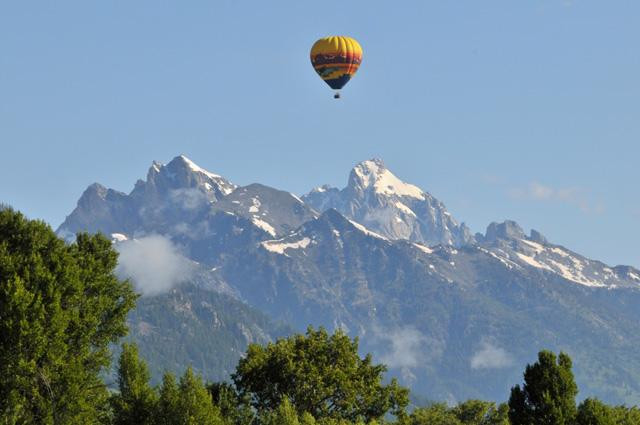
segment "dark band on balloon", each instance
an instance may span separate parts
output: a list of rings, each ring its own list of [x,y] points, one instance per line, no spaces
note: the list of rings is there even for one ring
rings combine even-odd
[[[313,65],[332,64],[340,63],[353,64],[361,64],[361,55],[335,55],[319,54],[311,58],[312,63]]]
[[[352,75],[346,74],[334,79],[324,80],[332,89],[337,90],[341,89],[350,79]]]

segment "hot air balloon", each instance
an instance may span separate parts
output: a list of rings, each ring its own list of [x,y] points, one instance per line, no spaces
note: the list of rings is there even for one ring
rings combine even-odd
[[[311,62],[315,70],[319,75],[332,89],[336,90],[334,98],[339,99],[340,95],[339,90],[348,82],[358,69],[361,63],[362,57],[362,49],[358,42],[352,38],[344,36],[330,36],[317,40],[312,47],[310,52]]]

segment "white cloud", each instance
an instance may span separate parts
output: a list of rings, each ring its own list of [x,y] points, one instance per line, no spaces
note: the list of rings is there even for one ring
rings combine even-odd
[[[116,248],[120,254],[116,272],[123,278],[130,278],[135,286],[136,290],[146,295],[153,295],[165,292],[189,278],[194,273],[194,268],[191,262],[181,254],[170,240],[160,235],[152,235],[135,239],[116,244]]]
[[[589,200],[584,190],[577,188],[557,188],[534,181],[525,187],[517,188],[512,189],[509,193],[513,199],[547,202],[558,202],[574,206],[578,208],[583,212],[588,213],[600,214],[604,212],[604,205],[601,203],[596,203]]]
[[[513,358],[507,351],[487,341],[483,341],[480,348],[472,357],[470,363],[472,369],[492,369],[505,368],[511,366],[513,363]]]
[[[175,204],[177,204],[186,210],[194,210],[199,208],[208,203],[208,200],[206,194],[200,190],[196,188],[183,188],[171,190],[169,194],[171,201]]]
[[[381,362],[392,368],[413,368],[421,365],[424,359],[423,345],[427,339],[423,334],[413,327],[405,327],[390,330],[374,329],[375,338],[383,341],[385,349],[380,357]]]

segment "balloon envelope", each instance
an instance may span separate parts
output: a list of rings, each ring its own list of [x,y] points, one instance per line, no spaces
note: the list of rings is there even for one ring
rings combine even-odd
[[[358,42],[352,38],[344,36],[331,36],[322,38],[315,42],[311,49],[311,62],[315,70],[320,76],[332,89],[339,90],[348,82],[358,69],[362,60],[362,49]]]

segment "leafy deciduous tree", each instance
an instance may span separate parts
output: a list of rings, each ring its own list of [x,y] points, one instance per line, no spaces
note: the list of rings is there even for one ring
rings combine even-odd
[[[99,235],[79,234],[75,242],[69,245],[57,237],[48,225],[40,221],[26,219],[23,215],[3,206],[0,210],[0,415],[19,423],[68,424],[90,424],[103,420],[108,393],[99,373],[110,363],[109,344],[126,334],[126,315],[135,303],[136,296],[128,282],[118,280],[114,274],[117,258],[109,240]]]
[[[382,376],[386,369],[385,365],[373,365],[370,354],[363,358],[358,355],[358,340],[352,340],[340,330],[331,336],[322,328],[315,330],[309,326],[306,335],[296,335],[280,340],[265,347],[255,344],[249,345],[246,357],[240,360],[233,379],[240,393],[250,395],[253,404],[259,411],[277,409],[286,397],[299,414],[309,413],[318,420],[325,418],[345,419],[351,421],[363,420],[368,421],[382,417],[390,411],[395,414],[401,414],[408,403],[408,390],[400,387],[394,379],[387,385],[382,385]]]
[[[576,425],[616,425],[614,414],[611,408],[597,399],[587,398],[578,407],[576,421]]]

